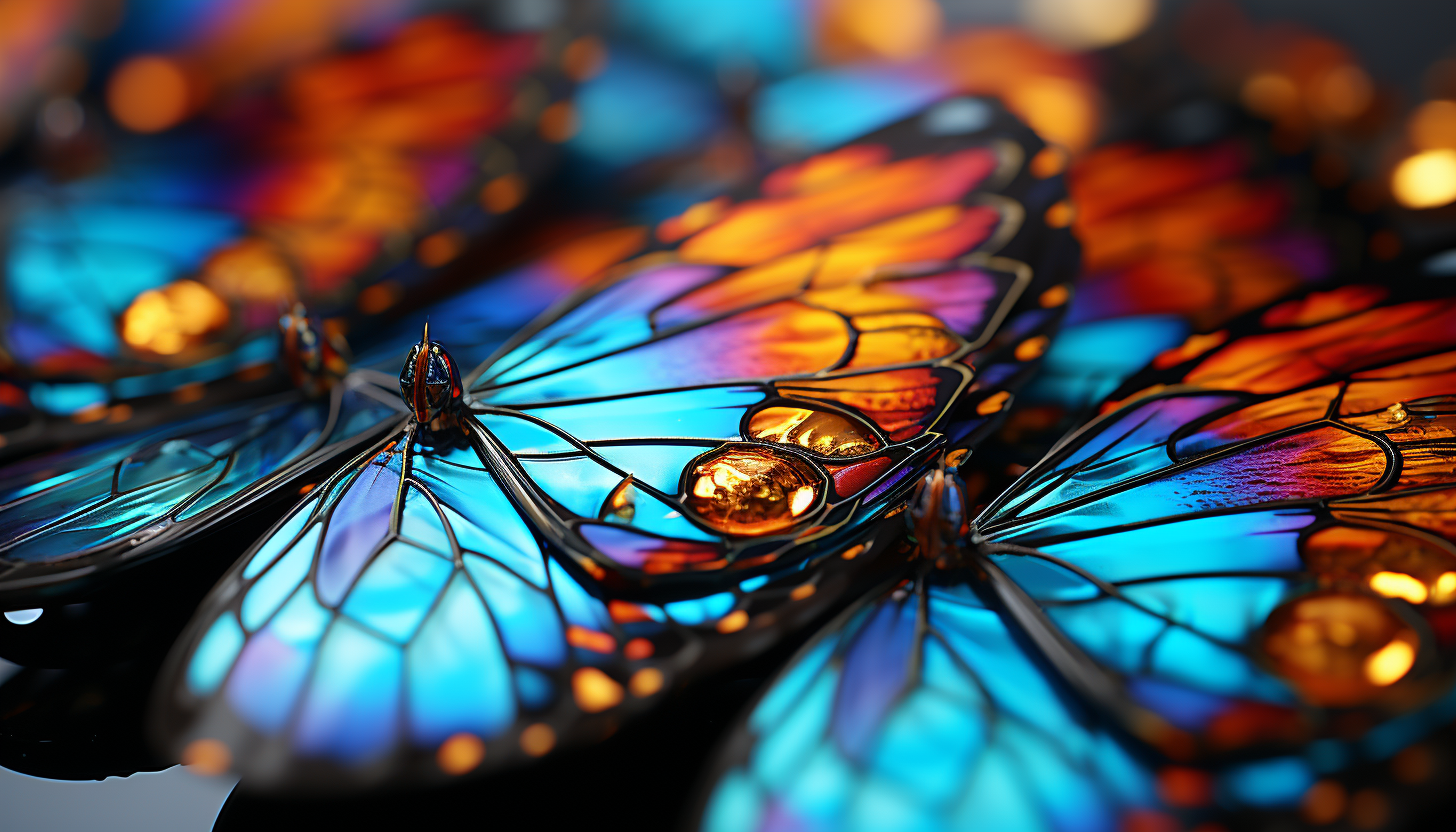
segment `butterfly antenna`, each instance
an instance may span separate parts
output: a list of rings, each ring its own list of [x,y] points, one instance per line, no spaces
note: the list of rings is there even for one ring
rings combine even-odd
[[[423,329],[421,343],[427,345],[429,342],[429,323],[427,318],[424,324]]]

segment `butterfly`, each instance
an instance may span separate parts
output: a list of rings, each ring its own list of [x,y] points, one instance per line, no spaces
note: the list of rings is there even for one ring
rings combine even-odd
[[[73,448],[37,454],[0,469],[0,520],[7,533],[0,555],[0,604],[9,622],[0,624],[0,647],[11,660],[53,666],[75,651],[99,647],[108,632],[121,637],[139,628],[139,618],[177,606],[155,597],[177,593],[179,576],[197,568],[210,585],[209,560],[184,546],[252,516],[285,510],[298,496],[368,443],[405,411],[391,374],[414,336],[380,324],[372,338],[361,337],[351,370],[342,366],[325,327],[315,318],[291,312],[280,317],[285,355],[297,380],[292,389]],[[484,358],[532,318],[606,266],[640,249],[643,230],[626,227],[587,234],[423,311],[458,335],[462,355]],[[96,628],[102,597],[120,604],[114,615],[128,626]],[[82,619],[42,612],[81,600],[98,607]],[[153,561],[166,572],[150,570],[118,586],[116,575]]]
[[[1456,593],[1456,551],[1449,536],[1451,367],[1456,360],[1456,307],[1440,286],[1401,290],[1355,283],[1276,304],[1207,340],[1201,351],[1171,350],[1107,402],[1101,415],[1069,436],[967,525],[955,482],[929,482],[910,513],[929,518],[914,531],[923,555],[917,573],[859,604],[814,640],[772,684],[731,738],[704,806],[704,829],[988,826],[1033,829],[1106,829],[1196,822],[1220,811],[1328,808],[1342,770],[1386,760],[1456,714],[1451,672],[1450,609]]]
[[[280,301],[304,300],[317,314],[365,317],[389,310],[412,288],[500,229],[549,172],[561,136],[545,128],[569,117],[564,39],[537,32],[497,33],[462,17],[429,16],[395,26],[367,47],[307,60],[287,70],[266,93],[236,94],[213,112],[168,132],[105,141],[105,167],[23,177],[0,196],[8,219],[3,274],[6,308],[0,339],[36,415],[6,435],[4,453],[12,458],[47,444],[73,442],[115,432],[119,424],[183,404],[198,412],[219,403],[241,382],[259,390],[277,353],[271,330]]]
[[[179,641],[159,684],[152,726],[167,753],[210,768],[233,767],[258,787],[297,789],[382,782],[429,782],[518,762],[598,737],[691,677],[766,648],[779,633],[809,620],[886,561],[870,534],[942,448],[966,449],[995,424],[1017,382],[1042,354],[1069,293],[1060,283],[1076,262],[1067,232],[1036,221],[1062,194],[1060,182],[1025,170],[1040,143],[989,100],[952,99],[837,149],[777,169],[743,192],[700,203],[656,226],[657,249],[623,264],[531,325],[470,373],[451,354],[448,331],[434,320],[403,366],[399,389],[412,414],[338,472],[317,486],[222,579]]]

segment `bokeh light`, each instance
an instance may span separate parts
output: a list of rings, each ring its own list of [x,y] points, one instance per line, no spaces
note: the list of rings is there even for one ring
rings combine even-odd
[[[1438,207],[1456,201],[1456,149],[1433,149],[1417,153],[1401,161],[1395,169],[1391,179],[1392,190],[1399,203],[1409,208],[1422,209]]]

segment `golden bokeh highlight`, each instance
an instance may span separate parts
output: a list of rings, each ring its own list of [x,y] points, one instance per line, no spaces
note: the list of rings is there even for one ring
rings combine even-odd
[[[749,438],[760,441],[794,445],[824,456],[837,457],[862,455],[878,449],[881,443],[867,425],[857,423],[844,415],[831,412],[792,407],[769,407],[755,413],[749,420]]]
[[[1019,361],[1029,361],[1039,358],[1044,355],[1050,344],[1050,339],[1044,335],[1038,335],[1020,342],[1014,350],[1014,356]]]
[[[790,596],[791,600],[797,601],[806,599],[814,595],[816,591],[815,585],[811,583],[806,583],[797,587],[791,591]]]
[[[1403,679],[1413,666],[1419,638],[1380,600],[1370,596],[1338,591],[1322,591],[1298,598],[1277,607],[1266,624],[1261,648],[1274,667],[1312,704],[1339,707],[1369,703],[1385,688]]]
[[[820,50],[828,61],[835,62],[879,58],[905,60],[922,55],[934,46],[940,33],[943,21],[940,7],[932,0],[825,0],[819,10],[818,32]]]
[[[162,356],[172,356],[203,343],[209,336],[223,329],[229,323],[230,313],[228,307],[214,292],[202,284],[191,280],[180,280],[160,288],[140,293],[122,314],[120,324],[122,339],[133,349]]]
[[[184,749],[181,755],[181,763],[199,774],[206,776],[214,776],[226,773],[231,763],[231,753],[227,745],[220,740],[209,738],[202,738],[190,742]]]
[[[1447,147],[1419,152],[1401,161],[1393,171],[1391,179],[1392,192],[1398,202],[1405,207],[1416,209],[1434,208],[1456,201],[1456,151]]]
[[[1301,801],[1301,815],[1309,824],[1324,825],[1335,822],[1344,814],[1347,804],[1347,795],[1343,786],[1334,780],[1322,780],[1314,783],[1306,791]]]
[[[1441,148],[1456,148],[1456,101],[1438,99],[1423,103],[1411,115],[1407,123],[1407,135],[1412,145],[1419,150],[1425,150]]]
[[[465,248],[467,240],[463,232],[453,228],[447,228],[429,235],[422,239],[416,247],[416,258],[425,266],[435,268],[446,264],[456,259]]]
[[[1064,284],[1058,284],[1046,290],[1041,294],[1038,300],[1039,305],[1044,308],[1051,308],[1065,304],[1070,298],[1070,289]]]
[[[210,256],[200,271],[199,280],[223,298],[244,303],[274,305],[295,300],[295,278],[290,265],[277,247],[265,240],[246,238],[220,248]]]
[[[741,630],[748,624],[749,617],[745,610],[736,610],[719,620],[716,626],[718,632],[726,634],[736,632]]]
[[[628,687],[633,696],[640,698],[644,698],[655,694],[661,690],[665,682],[664,674],[657,668],[647,667],[639,670],[633,674],[629,681]]]
[[[527,191],[526,179],[518,173],[509,173],[495,178],[482,187],[480,196],[482,205],[491,213],[501,214],[511,211],[523,201]]]
[[[535,757],[543,756],[551,751],[556,743],[556,736],[554,730],[549,726],[543,723],[536,723],[529,726],[522,731],[520,738],[520,746],[527,755]]]
[[[636,661],[648,658],[654,654],[655,650],[653,643],[647,639],[638,637],[631,639],[624,645],[623,652],[625,657],[630,660]]]
[[[989,396],[978,404],[976,408],[977,414],[983,416],[992,414],[1001,411],[1005,406],[1011,397],[1010,392],[1003,390]]]
[[[461,775],[476,769],[484,759],[486,752],[485,743],[478,737],[465,731],[448,737],[437,749],[436,760],[441,770],[450,775]]]
[[[574,80],[580,82],[596,76],[605,68],[608,57],[607,49],[599,38],[590,35],[577,38],[567,45],[562,54],[561,62],[564,72]]]
[[[572,677],[573,694],[578,706],[587,713],[597,713],[614,707],[622,701],[624,695],[622,686],[598,668],[584,667],[575,671]]]
[[[1403,599],[1413,604],[1424,604],[1430,593],[1422,582],[1411,576],[1400,572],[1381,571],[1371,576],[1369,580],[1370,588],[1383,596]]]
[[[181,122],[188,115],[190,93],[188,73],[176,61],[162,56],[142,55],[130,59],[117,68],[110,78],[107,90],[107,105],[114,118],[124,127],[134,132],[151,133],[165,130]]]
[[[381,281],[380,283],[367,287],[361,291],[356,303],[360,311],[366,314],[378,314],[390,308],[402,299],[404,291],[401,285],[393,281]]]
[[[1021,5],[1023,20],[1036,34],[1062,47],[1077,50],[1095,49],[1121,43],[1138,35],[1151,24],[1157,8],[1156,0],[1025,0]]]

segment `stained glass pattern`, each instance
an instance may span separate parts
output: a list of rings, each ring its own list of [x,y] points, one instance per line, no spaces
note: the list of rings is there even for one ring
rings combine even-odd
[[[432,779],[501,765],[591,736],[650,701],[631,690],[684,683],[698,673],[763,648],[769,633],[797,625],[893,560],[858,557],[940,447],[976,441],[1003,408],[1020,367],[1034,365],[1061,313],[1060,304],[1021,303],[1031,287],[1065,274],[1064,233],[1021,222],[1020,203],[986,189],[1024,186],[1022,139],[1006,120],[962,134],[925,115],[768,176],[759,191],[696,209],[656,229],[663,248],[610,270],[603,281],[527,329],[463,381],[470,394],[459,417],[427,407],[434,440],[415,446],[417,425],[315,492],[216,589],[176,653],[158,705],[165,744],[180,754],[194,742],[222,743],[239,769],[282,789],[309,779]],[[430,624],[458,602],[462,615],[499,631],[500,667],[449,696],[431,730],[382,719],[428,692],[400,693],[451,667],[475,667],[444,641],[452,627]],[[843,198],[815,203],[816,218],[786,222],[803,202],[825,192]],[[1034,244],[1045,275],[1003,253]],[[272,645],[292,629],[307,620],[307,638],[285,651]],[[309,687],[294,700],[270,673]],[[348,673],[331,671],[334,654],[356,657]],[[454,747],[484,750],[457,767]],[[531,632],[541,653],[513,652]],[[961,223],[977,207],[996,222]],[[494,650],[483,629],[470,650]],[[854,249],[862,239],[894,244]],[[367,742],[355,723],[372,721]],[[923,193],[894,190],[919,181]],[[992,105],[963,99],[951,107]]]

